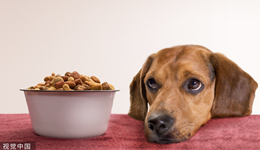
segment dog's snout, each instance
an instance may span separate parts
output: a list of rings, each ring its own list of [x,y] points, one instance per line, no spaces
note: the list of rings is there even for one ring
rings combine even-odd
[[[148,119],[148,127],[151,131],[159,136],[163,134],[169,130],[172,126],[174,123],[174,119],[171,117],[167,115],[151,115]]]

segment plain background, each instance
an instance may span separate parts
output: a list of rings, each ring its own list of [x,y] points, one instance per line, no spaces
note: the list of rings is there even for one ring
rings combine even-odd
[[[1,0],[0,5],[0,69],[1,73],[0,88],[0,113],[28,113],[27,107],[24,95],[19,89],[28,87],[43,81],[44,76],[49,76],[52,72],[62,74],[68,71],[77,71],[82,74],[97,76],[102,82],[106,81],[113,84],[120,92],[116,93],[112,113],[127,113],[130,105],[129,96],[129,85],[149,55],[167,47],[185,44],[196,44],[205,46],[214,52],[221,52],[236,63],[259,83],[260,79],[260,73],[258,65],[260,64],[259,53],[260,46],[259,42],[260,28],[260,0],[254,0],[132,0],[53,0]],[[253,110],[253,114],[260,114],[259,88],[256,93]]]

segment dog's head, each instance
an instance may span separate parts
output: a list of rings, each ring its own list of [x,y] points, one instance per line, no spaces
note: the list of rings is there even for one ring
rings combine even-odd
[[[183,141],[192,137],[199,128],[212,118],[243,116],[251,115],[253,102],[258,85],[252,77],[245,72],[233,62],[223,55],[218,53],[214,53],[202,46],[190,45],[185,45],[164,49],[155,54],[153,54],[147,59],[142,68],[133,79],[130,88],[130,98],[131,106],[128,114],[133,118],[144,121],[144,129],[146,138],[149,142],[166,143],[174,143]],[[148,103],[150,107],[148,112]]]

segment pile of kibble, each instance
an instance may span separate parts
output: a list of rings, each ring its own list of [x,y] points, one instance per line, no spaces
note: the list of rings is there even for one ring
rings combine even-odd
[[[29,90],[49,90],[47,91],[60,90],[72,91],[75,90],[115,90],[114,86],[105,82],[102,83],[102,85],[100,81],[97,77],[93,76],[89,77],[89,76],[79,74],[77,71],[73,71],[72,73],[70,72],[66,72],[64,76],[62,76],[59,74],[55,75],[55,73],[51,73],[53,74],[44,78],[44,83],[40,83],[35,86],[32,86],[27,89]]]

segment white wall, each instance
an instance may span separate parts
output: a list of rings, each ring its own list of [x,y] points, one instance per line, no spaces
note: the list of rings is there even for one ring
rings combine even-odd
[[[28,113],[27,107],[23,93],[18,90],[22,88],[26,88],[42,81],[45,76],[49,75],[53,72],[62,74],[68,71],[77,71],[82,74],[98,76],[102,81],[108,81],[121,91],[116,94],[112,113],[127,113],[130,105],[129,98],[129,85],[132,79],[139,70],[147,57],[152,53],[164,48],[182,44],[197,44],[205,46],[215,52],[221,52],[234,61],[260,84],[260,73],[258,65],[260,64],[259,54],[260,46],[259,42],[260,28],[260,0],[220,0],[216,1],[204,0],[92,0],[73,1],[69,0],[46,0],[42,1],[24,0],[5,0],[0,2],[0,69],[1,73],[0,88],[0,113]],[[260,97],[258,88],[253,110],[253,114],[260,114]]]

